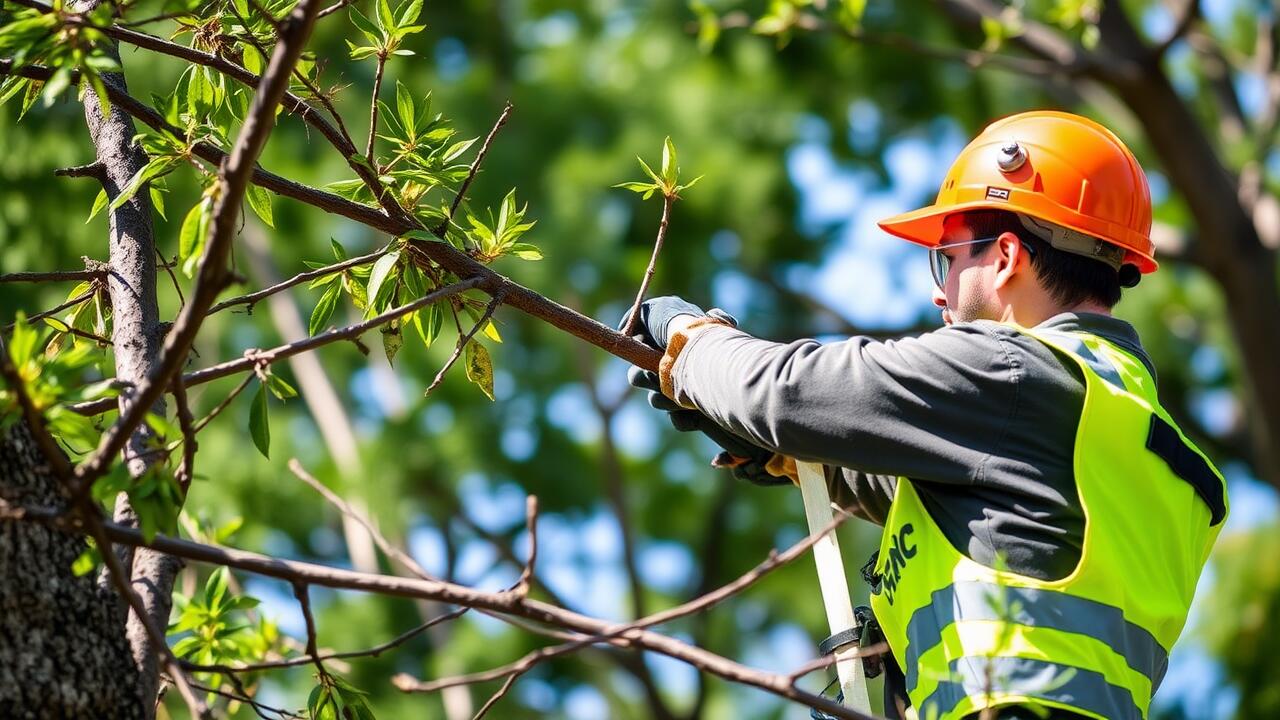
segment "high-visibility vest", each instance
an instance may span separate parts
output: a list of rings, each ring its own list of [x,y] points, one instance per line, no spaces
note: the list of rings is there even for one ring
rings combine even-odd
[[[1228,510],[1222,475],[1182,433],[1158,401],[1154,379],[1140,361],[1094,334],[1020,329],[1078,365],[1085,379],[1085,395],[1074,446],[1074,477],[1085,519],[1080,562],[1065,579],[1041,580],[978,563],[953,547],[925,509],[911,479],[899,478],[875,566],[879,581],[870,602],[892,651],[905,673],[908,694],[920,720],[961,718],[988,707],[1021,704],[1064,709],[1090,717],[1120,720],[1147,718],[1151,698],[1166,672],[1168,653],[1183,628],[1198,579]]]

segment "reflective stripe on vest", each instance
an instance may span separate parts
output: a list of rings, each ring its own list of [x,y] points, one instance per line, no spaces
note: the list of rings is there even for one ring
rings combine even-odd
[[[1129,690],[1110,683],[1098,672],[1045,661],[1014,657],[964,657],[949,663],[949,679],[944,681],[924,700],[918,713],[921,718],[944,717],[970,696],[983,696],[990,693],[998,703],[1000,696],[1034,697],[1051,703],[1091,712],[1110,720],[1141,720],[1143,715]],[[998,681],[999,691],[993,693],[989,687]]]
[[[919,680],[918,658],[942,642],[942,630],[960,618],[967,620],[1007,621],[1023,626],[1054,629],[1091,637],[1108,646],[1124,658],[1130,667],[1146,676],[1154,687],[1158,687],[1167,668],[1168,654],[1147,630],[1127,620],[1118,608],[1085,598],[1048,590],[1007,586],[978,582],[959,582],[932,593],[932,604],[916,609],[907,625],[908,648],[903,663],[908,693],[915,689]]]

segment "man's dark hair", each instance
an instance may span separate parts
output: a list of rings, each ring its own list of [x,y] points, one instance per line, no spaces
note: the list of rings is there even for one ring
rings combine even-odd
[[[963,213],[964,223],[976,237],[995,237],[1005,232],[1011,232],[1031,248],[1031,264],[1038,278],[1053,298],[1066,305],[1075,305],[1085,301],[1093,301],[1111,309],[1121,298],[1120,273],[1101,261],[1080,255],[1059,250],[1027,230],[1013,212],[1001,210],[977,210]],[[978,243],[970,246],[971,256],[978,256],[993,243]]]

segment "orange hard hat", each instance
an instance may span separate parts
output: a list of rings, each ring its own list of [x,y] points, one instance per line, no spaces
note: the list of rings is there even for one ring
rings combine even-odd
[[[1152,219],[1150,192],[1145,175],[1131,152],[1110,130],[1087,118],[1058,111],[1031,111],[994,121],[963,150],[950,168],[933,205],[886,219],[878,223],[885,231],[926,247],[937,246],[942,239],[944,219],[949,215],[970,210],[1007,210],[1022,216],[1023,224],[1060,249],[1095,257],[1115,266],[1134,264],[1142,274],[1155,271],[1154,246],[1150,238]]]

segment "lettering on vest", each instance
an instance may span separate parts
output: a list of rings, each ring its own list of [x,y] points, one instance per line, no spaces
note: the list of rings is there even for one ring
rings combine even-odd
[[[915,531],[912,523],[905,523],[896,534],[892,535],[891,545],[888,550],[888,557],[881,577],[886,599],[889,604],[893,605],[897,585],[909,561],[917,555],[918,549],[914,543],[909,543],[907,537]]]

